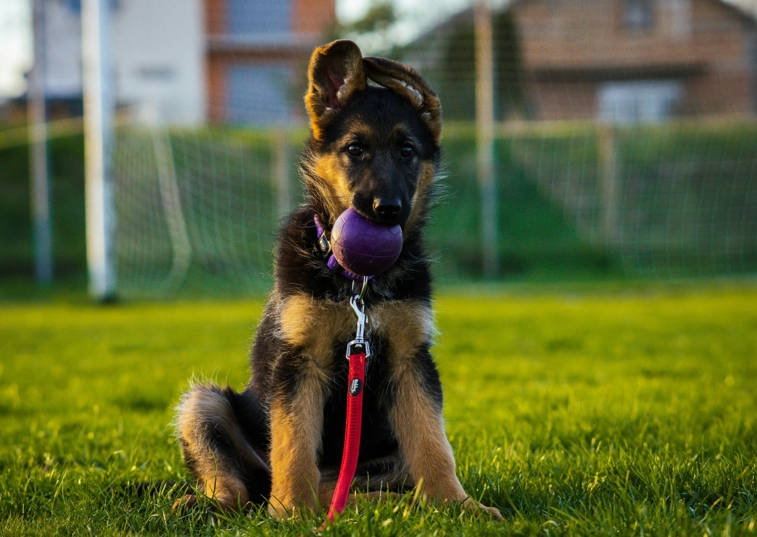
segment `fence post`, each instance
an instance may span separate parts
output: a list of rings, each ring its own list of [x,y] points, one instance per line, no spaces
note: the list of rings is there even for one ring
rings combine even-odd
[[[483,260],[483,275],[489,278],[497,276],[499,270],[498,247],[497,189],[494,174],[494,106],[492,30],[491,13],[488,0],[476,0],[474,8],[475,59],[476,81],[475,87],[476,121],[477,170],[481,198],[481,236]]]
[[[618,209],[620,188],[619,187],[619,174],[617,158],[616,129],[613,125],[605,124],[600,124],[597,128],[601,210],[600,209],[602,238],[606,247],[614,247],[618,239]]]
[[[87,259],[91,296],[100,301],[110,301],[116,298],[115,252],[114,247],[115,217],[113,202],[113,188],[111,174],[111,147],[113,135],[113,101],[109,41],[110,0],[82,0],[82,31],[85,153],[85,196]]]
[[[289,177],[289,161],[290,155],[288,129],[284,126],[274,127],[274,133],[272,140],[274,145],[273,150],[273,160],[272,173],[276,195],[276,204],[279,218],[286,216],[291,209],[291,191]]]
[[[33,31],[34,63],[29,75],[28,92],[29,153],[31,188],[31,204],[33,224],[34,273],[36,282],[43,285],[52,283],[53,277],[52,234],[51,209],[51,188],[49,174],[47,118],[46,113],[46,41],[45,4],[44,0],[32,0],[33,18]]]

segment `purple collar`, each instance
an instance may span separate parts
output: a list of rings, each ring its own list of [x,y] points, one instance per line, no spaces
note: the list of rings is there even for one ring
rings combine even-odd
[[[338,262],[332,251],[330,242],[327,236],[325,227],[322,224],[318,215],[319,214],[314,214],[314,221],[317,231],[318,244],[319,248],[327,258],[327,265],[329,269],[348,278],[349,279],[356,282],[363,282],[364,277],[357,274],[341,266]],[[367,276],[368,280],[372,279],[374,276]]]

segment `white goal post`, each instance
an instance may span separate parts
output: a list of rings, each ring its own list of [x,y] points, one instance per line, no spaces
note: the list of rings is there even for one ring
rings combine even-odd
[[[82,36],[85,146],[85,193],[87,262],[89,278],[90,295],[98,301],[110,301],[116,298],[116,274],[113,238],[115,229],[110,156],[113,134],[114,99],[112,87],[109,42],[110,0],[82,0]]]

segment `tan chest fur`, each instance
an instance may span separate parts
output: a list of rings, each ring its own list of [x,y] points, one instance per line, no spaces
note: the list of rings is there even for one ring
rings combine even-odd
[[[333,349],[334,341],[343,341],[354,337],[356,328],[356,318],[347,300],[340,302],[315,299],[305,293],[284,298],[279,305],[280,337],[289,344],[303,349],[304,355],[313,361],[319,368],[329,369],[333,358]],[[433,314],[430,306],[421,301],[387,301],[374,305],[368,304],[366,310],[368,321],[366,328],[366,338],[370,343],[371,337],[380,337],[389,343],[389,358],[395,367],[406,357],[416,351],[418,347],[431,340],[434,334]]]

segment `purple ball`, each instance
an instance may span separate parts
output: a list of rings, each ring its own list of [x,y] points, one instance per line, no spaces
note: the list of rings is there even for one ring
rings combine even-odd
[[[354,208],[349,208],[338,217],[333,227],[331,235],[331,245],[333,253],[340,265],[346,269],[360,276],[373,276],[388,270],[396,261],[401,253],[403,242],[402,230],[399,225],[389,226],[377,224],[360,215]]]

